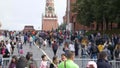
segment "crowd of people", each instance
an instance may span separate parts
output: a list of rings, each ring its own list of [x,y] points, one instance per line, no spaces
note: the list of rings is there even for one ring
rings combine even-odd
[[[98,64],[102,64],[100,63],[105,61],[99,59],[104,59],[107,64],[106,57],[107,55],[108,59],[107,57],[108,60],[113,60],[120,61],[120,36],[115,34],[109,36],[106,34],[96,33],[88,35],[85,35],[84,32],[76,31],[77,32],[72,32],[64,30],[61,30],[57,31],[51,31],[45,32],[47,31],[42,31],[34,32],[36,31],[30,32],[26,32],[6,31],[1,33],[0,36],[0,41],[1,39],[0,46],[0,54],[4,57],[2,58],[7,58],[11,56],[12,56],[13,59],[12,59],[11,63],[13,63],[13,64],[9,64],[12,66],[12,65],[14,66],[14,63],[17,64],[19,64],[18,67],[16,66],[16,68],[18,68],[19,68],[20,64],[21,64],[28,65],[27,67],[30,68],[32,68],[33,65],[35,68],[35,64],[32,64],[31,63],[31,61],[35,61],[30,57],[28,58],[26,54],[26,58],[20,54],[23,54],[23,45],[29,44],[29,46],[31,49],[34,44],[38,45],[40,49],[41,48],[46,49],[46,47],[52,47],[52,48],[54,55],[53,59],[53,63],[50,64],[50,66],[44,67],[47,63],[46,60],[47,60],[45,55],[41,56],[42,60],[40,68],[48,68],[48,67],[52,68],[56,68],[56,67],[60,68],[64,68],[64,65],[66,65],[66,68],[70,68],[73,66],[76,66],[72,68],[79,68],[76,64],[72,61],[74,57],[74,53],[75,55],[75,57],[84,58],[98,59],[98,63],[97,62],[98,67],[99,68],[99,66]],[[65,54],[67,60],[68,58],[69,60],[62,62],[58,65],[57,66],[58,60],[58,58],[56,54],[59,47],[63,47],[62,49]],[[14,50],[14,49],[17,45],[18,52],[20,57],[17,61],[16,56],[13,56]],[[26,63],[26,62],[31,64],[30,66],[32,66],[31,67],[27,64]],[[101,54],[101,52],[103,56],[97,56]],[[70,64],[70,65],[73,64],[72,66],[69,67],[69,62]],[[32,56],[31,53],[29,56]],[[69,56],[66,56],[67,54]],[[12,68],[14,68],[13,67],[9,67]],[[88,66],[89,68],[89,63]],[[108,66],[109,68],[109,63]],[[20,68],[22,68],[21,66]],[[29,55],[29,52],[28,53]],[[104,52],[106,53],[103,53]],[[68,67],[67,66],[68,64]]]
[[[8,68],[80,68],[74,61],[75,54],[73,53],[75,52],[70,51],[69,50],[67,54],[63,54],[61,55],[61,59],[59,60],[60,59],[56,56],[53,57],[53,61],[49,64],[48,65],[48,60],[46,56],[47,55],[42,55],[41,57],[42,61],[40,62],[40,66],[38,67],[36,62],[33,58],[33,54],[30,52],[27,53],[26,57],[22,56],[20,56],[19,60],[16,56],[12,56],[12,59],[10,64]],[[89,61],[86,66],[86,68],[112,68],[112,67],[108,61],[107,60],[107,53],[104,51],[103,51],[99,53],[99,57],[97,61],[97,63],[94,61]]]

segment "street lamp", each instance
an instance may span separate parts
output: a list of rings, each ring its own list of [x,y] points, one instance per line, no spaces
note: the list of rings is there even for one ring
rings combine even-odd
[[[67,12],[67,23],[70,23],[70,0],[67,0],[67,7],[68,5]]]
[[[67,0],[67,21],[66,30],[69,30],[70,26],[69,28],[70,18],[70,0]]]

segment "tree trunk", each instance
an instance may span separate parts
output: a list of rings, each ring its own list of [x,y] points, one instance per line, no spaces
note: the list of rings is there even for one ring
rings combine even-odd
[[[110,30],[109,25],[108,21],[107,23],[106,21],[106,30]]]
[[[99,25],[100,24],[96,23],[96,31],[100,30],[99,29]]]
[[[101,25],[101,29],[103,32],[104,28],[104,22],[102,22]]]
[[[111,31],[112,29],[112,21],[111,23]]]
[[[107,17],[106,20],[106,28],[104,29],[109,30],[109,23]]]
[[[120,23],[118,23],[118,29],[120,29]]]

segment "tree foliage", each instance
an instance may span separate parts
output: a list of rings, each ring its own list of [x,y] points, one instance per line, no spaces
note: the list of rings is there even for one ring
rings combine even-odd
[[[58,28],[60,30],[65,30],[66,28],[67,23],[66,25],[66,23],[62,23]]]
[[[94,22],[92,21],[96,21],[97,24],[101,24],[102,25],[106,24],[106,29],[108,28],[108,24],[110,23],[114,23],[112,22],[120,24],[120,7],[119,9],[120,5],[120,0],[77,0],[76,4],[74,6],[74,10],[73,8],[74,12],[77,12],[77,15],[76,20],[82,24],[88,26],[92,23]]]

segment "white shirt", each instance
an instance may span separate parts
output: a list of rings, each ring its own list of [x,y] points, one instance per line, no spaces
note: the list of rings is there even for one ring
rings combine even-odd
[[[44,45],[47,45],[47,40],[45,40],[44,43]]]
[[[33,42],[33,38],[31,36],[30,38],[30,42]]]
[[[11,45],[10,44],[6,44],[6,48],[8,49],[9,53],[11,53]]]
[[[73,44],[69,44],[69,47],[70,51],[75,51],[74,45]]]
[[[46,61],[41,61],[40,68],[48,68],[47,62],[48,63],[47,61]]]

